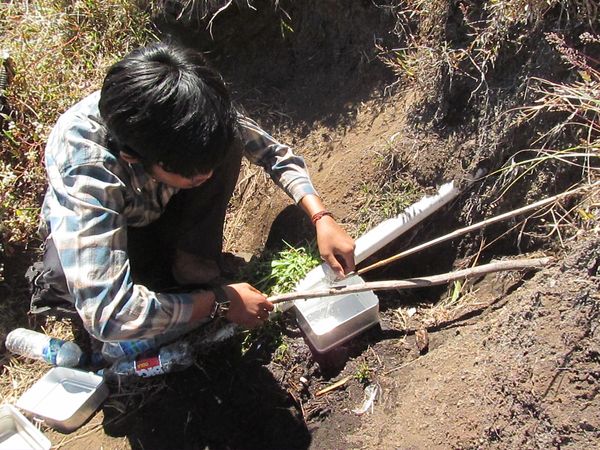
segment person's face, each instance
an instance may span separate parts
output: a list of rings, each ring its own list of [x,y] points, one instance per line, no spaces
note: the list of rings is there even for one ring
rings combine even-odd
[[[187,178],[181,175],[166,170],[159,164],[154,164],[150,170],[150,174],[155,180],[176,188],[183,189],[190,189],[199,186],[209,180],[212,176],[214,171],[212,170],[207,173],[194,175],[190,178]]]
[[[179,189],[190,189],[199,186],[204,183],[212,177],[214,171],[212,170],[207,173],[195,175],[189,178],[166,170],[159,164],[154,164],[149,171],[150,176],[157,181]],[[138,158],[126,152],[122,151],[119,153],[124,160],[130,163],[135,163],[140,162]]]

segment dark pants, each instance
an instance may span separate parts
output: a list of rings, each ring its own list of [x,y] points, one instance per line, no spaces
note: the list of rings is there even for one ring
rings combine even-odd
[[[162,290],[173,287],[176,283],[171,271],[177,249],[220,264],[223,241],[223,230],[226,211],[237,181],[241,165],[242,150],[239,145],[235,145],[230,150],[226,160],[216,169],[210,179],[196,188],[181,190],[172,197],[163,214],[159,219],[147,226],[136,228],[128,227],[128,251],[134,282],[144,285],[153,290]],[[27,274],[33,288],[31,306],[31,313],[65,313],[72,310],[73,299],[69,293],[64,274],[51,235],[46,241],[44,252],[43,264],[38,263],[31,267]]]

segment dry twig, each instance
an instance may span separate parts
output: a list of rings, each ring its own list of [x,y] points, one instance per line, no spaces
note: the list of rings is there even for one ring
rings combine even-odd
[[[318,397],[325,394],[331,391],[343,386],[352,378],[351,376],[347,376],[323,389],[319,391],[314,395]]]
[[[469,277],[476,277],[490,273],[501,271],[540,268],[546,265],[551,261],[551,258],[538,258],[534,259],[524,259],[503,261],[499,261],[492,263],[467,269],[426,277],[416,278],[404,280],[393,280],[374,282],[367,282],[362,284],[347,286],[335,286],[325,289],[296,292],[271,296],[267,299],[275,304],[293,300],[335,296],[339,295],[369,291],[418,288],[439,285]]]
[[[360,269],[357,273],[361,275],[373,269],[381,267],[415,253],[467,233],[484,227],[542,207],[558,201],[562,199],[579,193],[587,189],[600,185],[600,181],[593,184],[580,187],[539,201],[491,218],[454,231],[450,233],[402,252],[364,268]]]

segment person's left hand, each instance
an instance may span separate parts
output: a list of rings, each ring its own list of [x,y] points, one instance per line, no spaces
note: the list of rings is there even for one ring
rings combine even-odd
[[[316,222],[317,243],[321,257],[333,270],[336,274],[338,279],[343,277],[350,272],[354,270],[355,266],[354,256],[355,242],[339,224],[337,224],[333,218],[329,216],[324,216]]]

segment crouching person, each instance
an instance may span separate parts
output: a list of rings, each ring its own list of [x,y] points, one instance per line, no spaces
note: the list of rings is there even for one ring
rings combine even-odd
[[[61,116],[48,139],[45,161],[49,183],[42,210],[45,249],[42,268],[32,281],[37,288],[32,299],[32,312],[73,307],[89,334],[104,345],[105,354],[128,357],[154,346],[170,341],[222,315],[229,321],[249,328],[264,323],[273,307],[263,294],[249,284],[222,284],[223,266],[222,254],[223,228],[227,205],[235,187],[243,155],[266,170],[274,181],[314,220],[320,254],[340,276],[354,269],[354,242],[325,209],[310,180],[303,161],[290,148],[275,141],[253,121],[235,111],[220,75],[208,67],[200,53],[168,43],[156,43],[136,50],[110,68],[101,89],[79,102]]]

